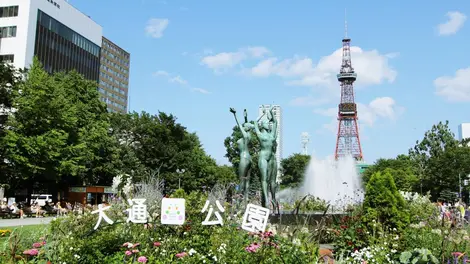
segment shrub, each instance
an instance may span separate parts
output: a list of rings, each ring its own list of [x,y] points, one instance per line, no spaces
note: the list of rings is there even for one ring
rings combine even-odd
[[[377,220],[381,225],[387,229],[397,228],[397,229],[401,230],[406,227],[410,220],[409,212],[406,207],[405,201],[401,194],[398,191],[395,185],[393,178],[389,172],[378,172],[373,174],[366,187],[366,192],[363,206],[365,214],[363,220],[371,227],[372,220]]]

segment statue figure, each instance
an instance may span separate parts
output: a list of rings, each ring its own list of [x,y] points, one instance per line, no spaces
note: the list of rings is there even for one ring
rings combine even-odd
[[[271,201],[275,209],[278,205],[275,197],[277,186],[276,180],[277,174],[277,163],[275,155],[275,151],[277,147],[276,141],[277,135],[277,121],[274,116],[273,108],[270,108],[268,115],[268,120],[263,120],[260,125],[256,121],[254,125],[256,134],[260,143],[260,148],[258,166],[260,171],[262,191],[261,203],[263,207],[268,207],[267,205],[269,194],[271,195]],[[272,128],[268,125],[272,121]]]
[[[241,182],[240,189],[243,194],[244,200],[245,203],[248,200],[249,188],[251,170],[252,160],[251,156],[249,152],[249,146],[251,139],[251,130],[253,129],[253,125],[248,121],[246,108],[244,111],[244,123],[241,125],[238,120],[236,115],[236,111],[234,108],[230,108],[230,112],[233,113],[236,122],[243,136],[237,141],[238,147],[240,154],[240,161],[238,171],[238,175]]]

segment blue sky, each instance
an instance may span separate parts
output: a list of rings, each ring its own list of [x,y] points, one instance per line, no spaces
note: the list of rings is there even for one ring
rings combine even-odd
[[[335,147],[337,122],[335,118],[340,92],[339,84],[334,78],[340,67],[339,49],[344,35],[344,9],[347,8],[348,35],[352,40],[352,61],[359,78],[355,84],[360,121],[360,133],[365,160],[370,163],[381,157],[392,157],[405,152],[436,122],[447,120],[456,134],[458,123],[470,122],[470,55],[468,48],[470,29],[466,16],[470,14],[470,1],[435,1],[432,5],[423,1],[394,2],[356,1],[352,4],[345,1],[253,1],[125,0],[69,0],[72,4],[103,26],[104,35],[131,53],[130,110],[154,113],[161,111],[172,113],[191,131],[197,132],[207,152],[220,163],[226,163],[223,139],[231,133],[234,121],[228,107],[235,107],[241,113],[245,107],[250,117],[255,118],[259,104],[279,103],[283,109],[283,147],[284,157],[301,150],[300,138],[301,132],[308,132],[312,138],[308,148],[320,157],[332,155]]]

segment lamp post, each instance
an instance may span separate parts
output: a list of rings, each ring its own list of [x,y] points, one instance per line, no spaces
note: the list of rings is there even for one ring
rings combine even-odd
[[[181,189],[181,176],[185,171],[185,169],[178,169],[175,171],[179,174],[178,189]]]

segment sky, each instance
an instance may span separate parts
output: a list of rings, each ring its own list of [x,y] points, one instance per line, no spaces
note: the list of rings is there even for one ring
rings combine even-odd
[[[228,108],[235,107],[240,118],[246,108],[250,119],[256,119],[259,104],[279,104],[282,108],[283,158],[301,151],[301,132],[310,133],[309,152],[320,158],[332,155],[335,149],[337,125],[337,108],[340,98],[340,87],[336,77],[341,65],[341,41],[345,33],[345,16],[347,21],[347,34],[351,39],[352,63],[358,76],[355,85],[362,148],[365,161],[372,164],[377,158],[392,158],[399,154],[406,153],[436,122],[449,120],[451,129],[456,133],[459,123],[470,122],[470,53],[468,49],[470,25],[466,18],[470,13],[470,2],[464,0],[427,2],[423,1],[353,1],[276,1],[156,0],[70,0],[69,2],[102,26],[104,36],[131,53],[130,90],[130,110],[155,114],[159,111],[174,114],[189,131],[197,133],[206,151],[221,164],[227,164],[223,140],[231,134],[235,121]]]

